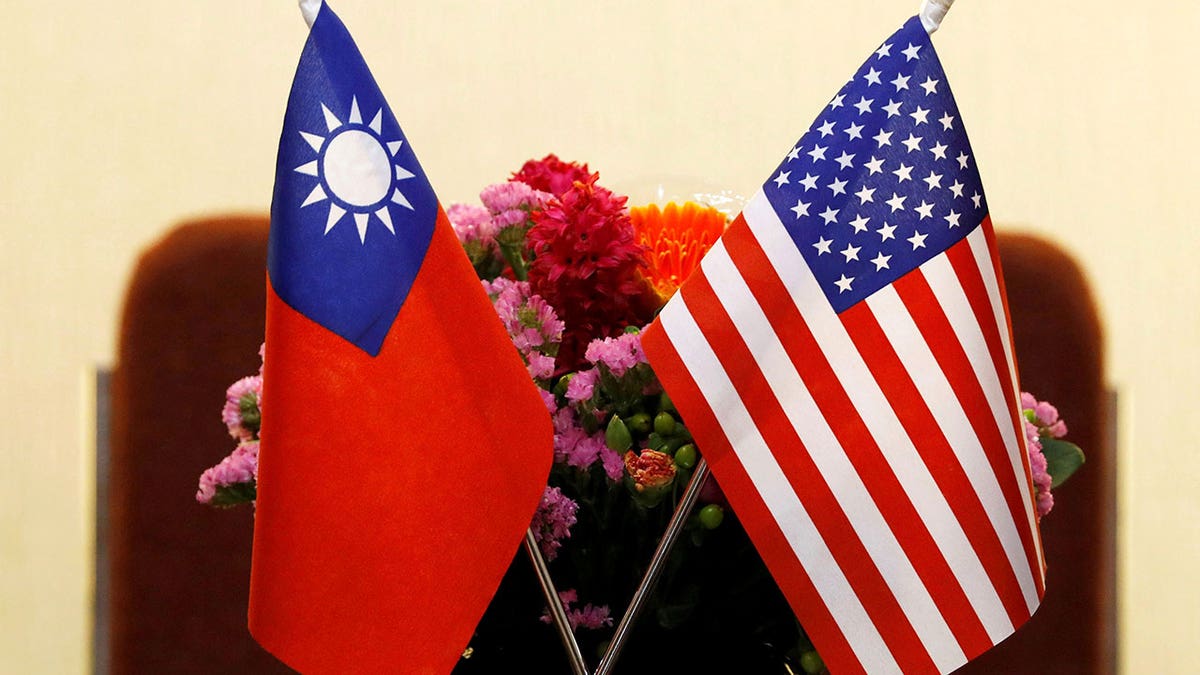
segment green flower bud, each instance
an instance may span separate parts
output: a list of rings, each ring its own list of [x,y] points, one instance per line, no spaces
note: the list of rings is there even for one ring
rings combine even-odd
[[[577,374],[573,372],[572,373],[568,373],[560,378],[553,389],[553,393],[558,396],[565,396],[570,380]]]
[[[605,433],[605,437],[606,445],[611,449],[617,452],[626,452],[632,445],[632,437],[628,428],[620,416],[614,414],[608,424]]]
[[[625,326],[624,333],[629,334],[640,334],[640,328],[634,325]]]
[[[631,416],[625,423],[633,433],[640,436],[648,434],[652,428],[652,418],[646,413],[640,412]]]
[[[702,527],[709,530],[713,530],[720,526],[724,517],[724,509],[720,506],[716,504],[709,504],[702,508],[699,513],[699,520]]]
[[[821,672],[824,668],[824,663],[816,650],[804,652],[800,657],[800,665],[804,672],[813,675]]]
[[[675,408],[673,403],[667,393],[663,392],[660,396],[660,401],[659,406],[661,410],[670,412],[674,412]]]
[[[654,419],[654,431],[662,436],[668,436],[674,433],[676,426],[676,420],[670,413],[665,411],[657,414]]]
[[[668,440],[655,432],[649,434],[647,441],[647,448],[653,450],[663,452],[667,448]]]
[[[254,433],[258,433],[261,425],[261,414],[258,403],[258,396],[254,393],[246,393],[238,401],[239,410],[242,420],[242,426]]]
[[[690,469],[694,467],[698,458],[698,454],[695,445],[691,444],[685,444],[676,450],[674,457],[676,465],[685,469]]]

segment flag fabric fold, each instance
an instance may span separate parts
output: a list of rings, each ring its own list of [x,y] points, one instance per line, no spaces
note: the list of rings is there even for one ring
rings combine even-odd
[[[445,673],[453,669],[518,547],[543,491],[552,458],[552,428],[547,410],[462,250],[420,165],[347,30],[326,4],[313,21],[289,97],[279,149],[268,258],[268,295],[262,429],[249,615],[250,632],[272,653],[301,672]]]
[[[1044,569],[1018,401],[1015,363],[995,240],[975,160],[941,64],[921,21],[914,17],[879,47],[836,95],[643,336],[648,359],[695,436],[728,499],[831,672],[947,673],[1004,639],[1034,613],[1044,592]]]

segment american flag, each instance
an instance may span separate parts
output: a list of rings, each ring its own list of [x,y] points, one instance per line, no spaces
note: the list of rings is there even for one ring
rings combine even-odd
[[[943,69],[921,22],[915,17],[874,52],[789,153],[643,337],[649,359],[690,427],[733,508],[832,672],[949,672],[1007,637],[1032,615],[1044,593],[1044,565],[1019,414],[1014,357],[995,240],[975,161]]]

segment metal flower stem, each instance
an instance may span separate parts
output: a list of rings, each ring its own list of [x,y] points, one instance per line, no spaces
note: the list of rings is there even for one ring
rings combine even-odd
[[[662,538],[655,551],[645,574],[615,632],[596,670],[594,675],[608,675],[619,657],[631,629],[652,592],[673,549],[693,509],[709,473],[706,461],[701,458],[673,515]]]
[[[574,675],[589,675],[579,644],[575,637],[562,603],[532,530],[527,529],[524,542],[526,550],[532,562],[553,621],[568,657]]]

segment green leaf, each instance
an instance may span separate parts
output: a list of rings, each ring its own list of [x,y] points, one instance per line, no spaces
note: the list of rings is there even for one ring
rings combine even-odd
[[[1047,461],[1047,470],[1052,479],[1052,488],[1057,488],[1079,469],[1085,462],[1084,452],[1077,445],[1060,439],[1048,438],[1042,438],[1043,453]]]
[[[251,482],[222,486],[218,486],[211,502],[211,506],[225,508],[255,501],[256,497],[256,483]]]

